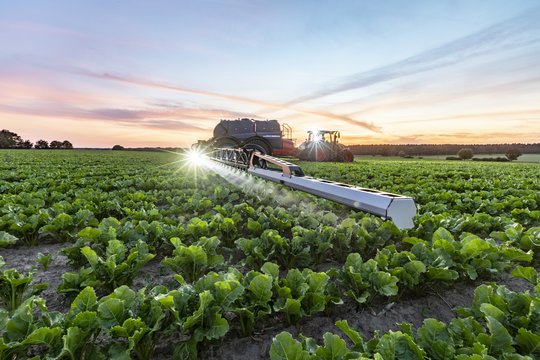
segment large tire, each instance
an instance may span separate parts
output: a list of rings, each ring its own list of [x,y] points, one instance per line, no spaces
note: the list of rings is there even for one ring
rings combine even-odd
[[[297,154],[298,159],[302,161],[308,161],[309,159],[308,153],[306,149],[305,149],[301,151]]]
[[[344,150],[342,150],[340,154],[340,160],[343,162],[353,162],[354,160],[354,156],[350,150],[346,149]]]
[[[251,139],[242,146],[246,149],[254,150],[258,151],[263,154],[271,155],[271,148],[265,141],[258,139]]]
[[[329,160],[325,149],[319,149],[315,151],[314,152],[314,160],[318,162],[323,162]]]

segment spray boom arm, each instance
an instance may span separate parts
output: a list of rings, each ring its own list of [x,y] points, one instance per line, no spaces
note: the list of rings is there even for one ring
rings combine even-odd
[[[331,200],[380,217],[392,220],[397,227],[401,229],[414,227],[413,219],[416,214],[416,206],[413,198],[396,194],[311,177],[305,175],[299,166],[277,158],[254,151],[243,149],[226,149],[215,149],[210,159],[224,165],[242,169],[253,175],[268,180],[327,199]]]

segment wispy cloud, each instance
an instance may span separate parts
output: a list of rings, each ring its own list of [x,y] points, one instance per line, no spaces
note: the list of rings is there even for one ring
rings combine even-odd
[[[497,96],[514,95],[526,92],[526,87],[535,86],[540,83],[540,77],[534,76],[526,79],[518,79],[513,81],[486,86],[482,84],[463,84],[455,89],[440,89],[434,90],[430,88],[398,88],[383,94],[379,94],[353,102],[341,105],[345,107],[356,107],[356,110],[348,114],[350,116],[361,116],[366,117],[377,113],[386,114],[389,112],[406,110],[408,108],[432,107],[437,104],[467,98],[478,96]],[[450,113],[447,117],[440,117],[432,118],[429,120],[455,118]],[[530,111],[517,109],[508,113],[506,114]],[[411,120],[410,122],[421,121],[425,120]]]
[[[215,92],[184,87],[177,85],[136,77],[105,72],[104,73],[96,72],[87,69],[71,67],[63,70],[71,73],[84,76],[105,80],[120,82],[129,84],[173,91],[225,100],[242,103],[266,107],[279,110],[286,110],[302,114],[343,121],[349,124],[362,127],[375,132],[381,133],[380,128],[372,123],[355,119],[349,116],[336,114],[329,111],[319,110],[302,109],[283,104],[265,101],[241,96],[231,95]]]
[[[170,105],[163,108],[141,109],[101,108],[82,108],[64,104],[51,104],[28,106],[20,106],[0,104],[0,112],[33,116],[37,116],[45,118],[63,118],[75,120],[80,119],[105,121],[127,126],[138,127],[147,127],[159,129],[184,131],[201,130],[205,130],[204,122],[207,120],[214,122],[216,117],[230,118],[231,117],[245,116],[248,114],[243,114],[220,109],[212,108],[205,109],[200,107],[192,108],[175,105]],[[192,120],[198,120],[197,124]]]
[[[20,21],[10,20],[0,23],[0,29],[4,31],[9,31],[19,33],[30,33],[43,35],[44,34],[55,36],[61,36],[88,41],[98,44],[108,43],[118,46],[134,46],[154,49],[160,47],[159,43],[143,38],[141,35],[136,38],[118,37],[118,35],[105,37],[58,26],[32,21]]]
[[[395,63],[355,74],[337,80],[324,86],[324,88],[303,96],[294,99],[286,103],[286,105],[293,105],[350,90],[362,88],[397,79],[451,66],[475,58],[500,52],[506,52],[526,47],[540,42],[540,7],[526,13],[499,23],[480,31]]]
[[[465,121],[484,119],[499,119],[501,118],[507,120],[536,119],[540,119],[540,109],[529,109],[525,110],[508,111],[488,112],[480,112],[470,113],[454,114],[450,114],[443,116],[434,117],[419,119],[415,119],[403,121],[397,121],[400,123],[409,123],[428,122],[442,120],[467,120]]]

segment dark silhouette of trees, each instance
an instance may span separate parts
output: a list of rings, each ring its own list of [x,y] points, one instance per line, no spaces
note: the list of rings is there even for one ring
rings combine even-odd
[[[33,147],[33,143],[28,140],[23,141],[20,145],[20,148],[27,149],[31,149]]]
[[[467,160],[472,158],[474,154],[472,149],[468,148],[463,148],[458,151],[457,156],[463,160]]]
[[[0,148],[29,149],[33,147],[33,143],[28,140],[24,140],[17,134],[8,130],[4,129],[5,130],[0,131]]]
[[[511,144],[507,143],[505,144],[469,144],[465,145],[461,144],[384,144],[362,145],[350,145],[349,147],[354,155],[371,155],[394,156],[399,156],[400,151],[404,151],[408,155],[415,156],[446,155],[451,155],[455,154],[461,149],[465,147],[472,149],[475,155],[488,154],[505,154],[509,148],[514,148],[519,149],[522,154],[540,154],[540,143],[533,143],[525,144],[515,143]]]
[[[49,149],[49,143],[45,140],[39,139],[34,146],[35,149]]]
[[[49,148],[52,149],[73,149],[73,147],[72,143],[66,140],[62,141],[54,140],[49,144]]]
[[[513,161],[513,160],[517,160],[518,157],[522,155],[521,151],[519,149],[515,148],[511,148],[506,151],[505,156],[506,156],[508,160]]]
[[[67,140],[64,140],[62,143],[62,148],[65,149],[73,149],[73,147],[72,143]]]
[[[24,140],[17,134],[8,130],[4,129],[4,130],[0,131],[0,148],[6,149],[9,148],[22,148],[23,144],[24,144]]]
[[[52,140],[54,141],[51,141],[50,146],[49,144],[50,149],[61,149],[63,145],[62,142],[56,140]]]
[[[40,140],[36,142],[35,146],[31,141],[22,139],[19,135],[15,133],[5,129],[0,132],[0,149],[31,149],[33,146],[37,149],[73,149],[73,145],[70,141],[66,140],[62,142],[57,140],[53,141],[49,144],[46,140]]]
[[[119,145],[114,145],[112,148],[112,150],[124,150],[125,148],[123,146]]]

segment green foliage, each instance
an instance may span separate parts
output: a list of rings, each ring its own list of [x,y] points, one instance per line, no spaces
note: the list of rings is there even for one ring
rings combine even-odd
[[[467,160],[472,158],[474,154],[471,148],[463,148],[459,150],[457,154],[458,157],[463,160]]]
[[[518,266],[511,272],[514,276],[522,278],[526,280],[530,283],[534,285],[536,285],[538,280],[538,274],[535,268],[533,267],[528,267]]]
[[[339,274],[339,277],[343,284],[343,286],[347,291],[347,295],[356,301],[359,305],[364,304],[372,300],[374,296],[380,296],[389,297],[397,295],[399,289],[397,285],[399,279],[387,272],[379,270],[379,266],[376,260],[370,258],[367,262],[363,262],[362,257],[357,253],[351,253],[348,257]]]
[[[81,252],[86,259],[89,266],[81,269],[78,273],[65,273],[62,277],[62,283],[59,288],[59,292],[78,292],[76,288],[83,288],[87,286],[96,286],[103,287],[110,291],[121,285],[130,285],[138,270],[156,256],[149,253],[146,243],[139,241],[129,252],[125,245],[118,240],[109,240],[103,257],[88,246],[82,247]]]
[[[15,244],[18,240],[18,238],[4,231],[0,231],[0,247],[4,247],[6,246]]]
[[[281,278],[277,281],[276,288],[278,297],[274,305],[274,310],[285,314],[286,319],[289,324],[294,324],[303,316],[309,316],[325,310],[328,303],[333,301],[337,303],[341,300],[332,294],[328,286],[329,276],[323,272],[315,272],[309,269],[304,269],[302,272],[297,269],[291,269],[285,278]]]
[[[298,232],[293,229],[295,236],[291,239],[284,238],[280,235],[278,230],[270,229],[266,229],[258,238],[243,238],[236,240],[236,244],[239,249],[243,251],[246,256],[246,264],[258,268],[265,262],[270,261],[274,261],[280,265],[288,268],[296,265],[305,266],[311,262],[311,245],[308,238],[301,236]]]
[[[62,329],[55,324],[47,324],[47,311],[44,300],[31,296],[21,303],[11,315],[5,319],[4,327],[0,327],[0,358],[5,359],[28,358],[28,352],[32,347],[39,346],[43,349],[47,349],[54,353],[54,349],[58,348],[61,340]]]
[[[182,243],[179,238],[172,238],[171,242],[174,247],[173,257],[168,257],[162,260],[162,264],[176,273],[180,273],[188,282],[193,282],[210,269],[218,267],[224,260],[223,256],[217,253],[220,242],[217,237],[206,238],[202,236],[198,241],[191,245],[187,246]]]
[[[507,270],[535,285],[534,293],[513,293],[501,287],[479,287],[472,308],[459,310],[462,316],[448,323],[428,319],[416,331],[411,324],[402,324],[401,330],[377,335],[368,341],[345,322],[335,323],[349,340],[332,333],[324,334],[319,345],[315,339],[277,335],[279,345],[271,348],[271,357],[295,356],[312,359],[357,358],[540,358],[538,347],[540,315],[539,287],[536,270],[540,252],[540,198],[537,181],[540,171],[535,164],[488,164],[465,162],[389,161],[366,160],[359,164],[301,164],[309,175],[416,197],[419,212],[414,230],[400,231],[391,223],[297,191],[279,190],[262,182],[257,192],[225,182],[218,175],[204,171],[194,175],[175,166],[176,155],[167,153],[99,152],[33,152],[22,156],[17,152],[5,152],[0,167],[0,246],[23,246],[49,242],[65,242],[62,253],[78,271],[65,273],[58,291],[68,293],[74,300],[68,312],[46,311],[43,300],[31,296],[34,290],[27,280],[13,282],[17,293],[22,293],[12,311],[0,309],[0,358],[28,358],[38,353],[43,357],[64,359],[153,358],[155,345],[164,339],[178,343],[173,356],[194,359],[207,343],[216,343],[229,333],[248,336],[279,318],[290,324],[326,310],[347,295],[362,308],[377,302],[397,301],[405,291],[419,297],[425,289],[446,286],[462,280],[489,280]],[[178,283],[135,292],[122,284],[130,284],[154,253],[163,259],[163,264],[174,272]]]
[[[270,351],[270,360],[309,360],[310,357],[308,352],[302,348],[302,344],[296,340],[287,332],[284,332],[277,335],[273,340],[272,345]]]
[[[411,324],[401,323],[402,331],[389,331],[383,334],[376,332],[372,339],[365,341],[359,332],[350,327],[346,321],[337,321],[336,325],[348,339],[348,343],[338,335],[326,332],[323,336],[323,344],[319,345],[314,339],[301,336],[302,342],[297,341],[287,332],[280,333],[273,340],[270,351],[270,359],[362,359],[366,358],[385,359],[422,359],[427,358],[436,360],[451,359],[532,359],[540,356],[540,328],[537,322],[540,312],[539,298],[526,292],[514,293],[503,286],[489,285],[481,285],[476,289],[472,307],[468,309],[459,309],[461,317],[453,319],[447,324],[433,319],[428,319],[415,331]]]
[[[44,270],[47,270],[50,264],[52,257],[52,255],[47,253],[48,254],[44,254],[40,252],[37,255],[37,262],[42,266]]]
[[[522,155],[522,153],[519,149],[515,148],[509,148],[505,153],[506,158],[511,161],[515,160]]]
[[[15,269],[5,269],[0,275],[0,298],[2,306],[8,311],[11,312],[15,311],[25,300],[30,298],[46,289],[49,285],[45,284],[35,284],[30,286],[34,273],[30,272],[26,274],[21,274]]]

